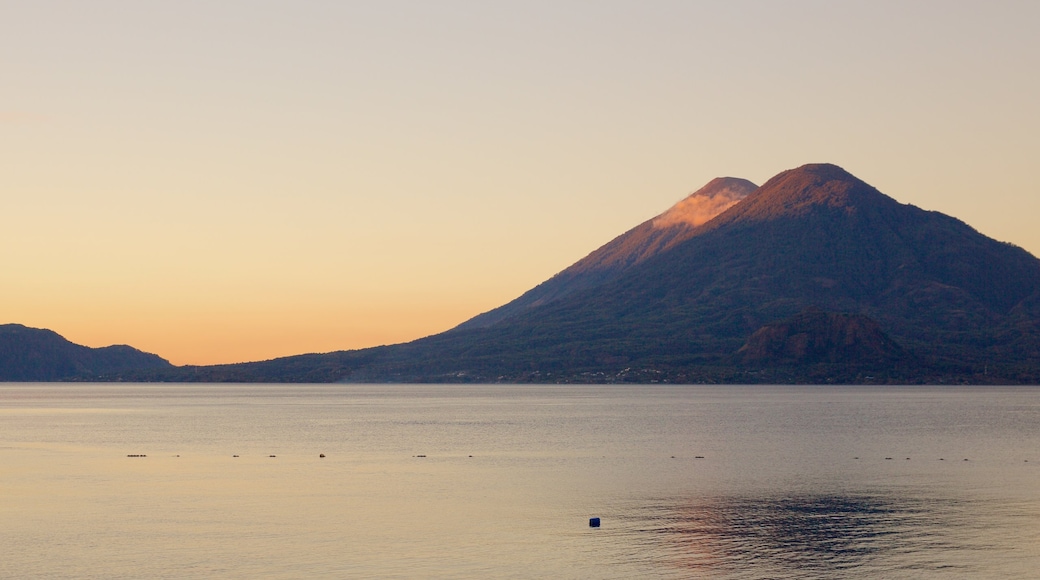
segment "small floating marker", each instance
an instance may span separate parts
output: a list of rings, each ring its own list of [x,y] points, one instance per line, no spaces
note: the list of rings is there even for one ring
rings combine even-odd
[[[599,517],[594,517],[589,519],[589,527],[596,528],[600,527],[601,525],[601,521]]]
[[[468,455],[469,458],[471,458],[474,456],[472,455]]]
[[[860,458],[858,457],[854,457],[855,460],[857,460]]]
[[[944,461],[944,458],[939,458],[940,461]]]
[[[905,460],[910,460],[910,457],[906,457]]]
[[[966,458],[964,459],[962,460],[964,461],[968,461],[970,460]]]
[[[319,458],[324,458],[326,457],[325,454],[321,453],[323,454],[319,454]]]

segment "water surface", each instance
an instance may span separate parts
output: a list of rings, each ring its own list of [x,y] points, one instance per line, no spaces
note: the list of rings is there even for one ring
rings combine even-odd
[[[1032,578],[1040,567],[1040,390],[1033,388],[834,387],[207,385],[6,385],[0,386],[0,577],[100,578],[189,577],[260,578],[339,577],[566,578],[831,578],[844,575],[879,578]],[[592,516],[602,517],[602,528],[587,527]]]

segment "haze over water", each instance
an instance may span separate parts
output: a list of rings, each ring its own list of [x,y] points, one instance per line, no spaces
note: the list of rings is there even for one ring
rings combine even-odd
[[[1032,577],[1040,566],[1040,415],[1036,388],[497,386],[11,385],[0,386],[0,542],[5,548],[0,577],[142,578],[448,577],[463,578],[582,577],[827,578],[842,574],[879,578]],[[601,529],[587,527],[592,516],[603,518]]]

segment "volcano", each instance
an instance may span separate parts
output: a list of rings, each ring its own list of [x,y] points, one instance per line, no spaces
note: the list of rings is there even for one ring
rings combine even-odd
[[[986,237],[956,218],[897,202],[836,165],[813,164],[782,172],[759,187],[737,178],[717,178],[663,214],[636,227],[510,303],[465,322],[452,330],[405,344],[220,367],[186,367],[175,373],[137,376],[179,380],[414,382],[706,382],[851,383],[874,382],[925,383],[1035,383],[1040,381],[1040,261],[1021,248]]]

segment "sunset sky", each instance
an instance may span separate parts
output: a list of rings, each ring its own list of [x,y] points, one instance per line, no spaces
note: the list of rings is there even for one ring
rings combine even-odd
[[[183,365],[235,362],[400,342],[439,332],[515,297],[718,176],[743,177],[759,184],[780,171],[811,162],[834,162],[901,202],[951,214],[986,234],[1040,255],[1040,2],[626,1],[400,1],[6,1],[0,4],[0,277],[0,321],[52,329],[80,345],[130,344]]]

